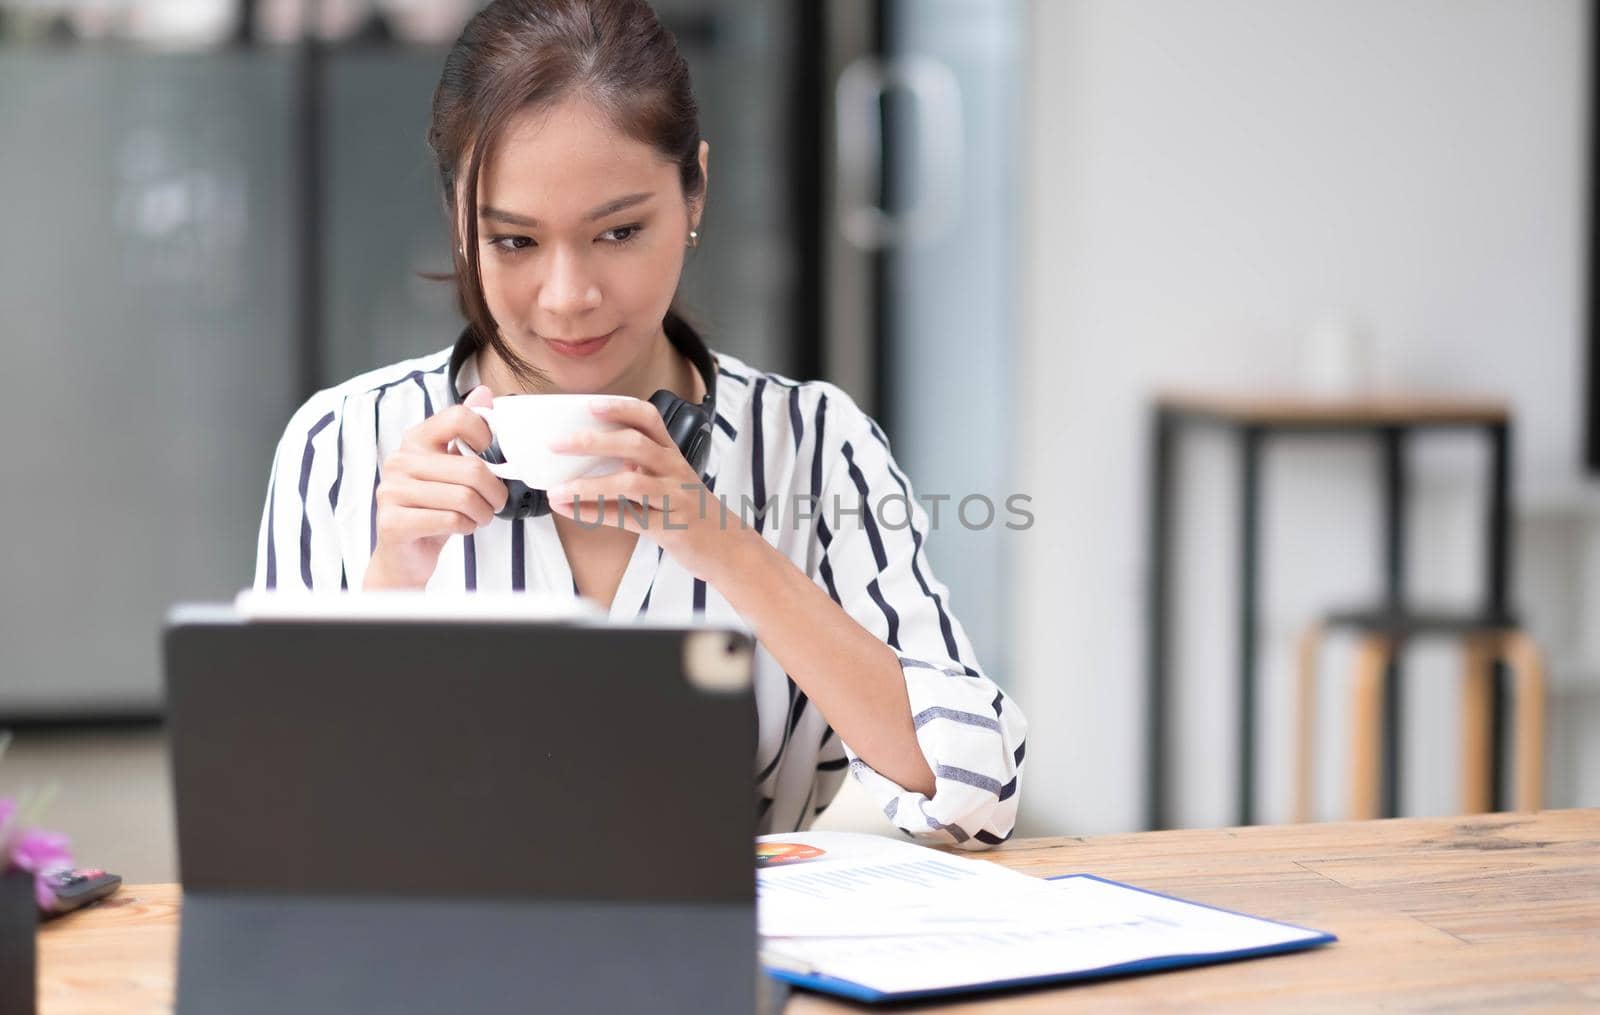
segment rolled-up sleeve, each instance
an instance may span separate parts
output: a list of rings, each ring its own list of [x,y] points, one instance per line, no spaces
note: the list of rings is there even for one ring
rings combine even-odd
[[[1014,829],[1025,750],[1026,720],[1019,706],[984,673],[964,629],[952,611],[948,590],[934,575],[927,560],[928,519],[880,429],[844,398],[857,424],[848,428],[828,469],[817,507],[815,578],[852,617],[896,651],[904,675],[916,737],[937,782],[933,797],[905,789],[873,769],[845,744],[851,773],[878,801],[886,817],[910,835],[981,849],[1007,840]]]

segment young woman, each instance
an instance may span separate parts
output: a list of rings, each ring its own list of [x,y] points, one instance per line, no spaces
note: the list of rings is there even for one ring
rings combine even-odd
[[[292,418],[277,451],[258,549],[257,588],[480,590],[543,590],[595,599],[616,618],[743,620],[757,636],[758,753],[754,764],[760,832],[803,829],[832,800],[848,768],[904,832],[978,849],[1005,840],[1013,828],[1026,729],[1021,710],[986,677],[923,552],[928,522],[877,425],[833,384],[794,381],[711,351],[672,306],[687,248],[698,244],[709,162],[685,63],[643,0],[496,0],[469,23],[447,59],[434,99],[429,141],[438,161],[455,249],[455,284],[467,327],[451,349],[375,371],[314,395]],[[662,388],[715,411],[710,447],[696,470],[648,402],[597,398],[591,410],[625,425],[612,433],[586,435],[557,450],[622,458],[624,470],[549,490],[550,512],[513,520],[497,516],[509,493],[479,457],[457,453],[456,441],[483,451],[492,435],[469,407],[523,391],[648,397]]]

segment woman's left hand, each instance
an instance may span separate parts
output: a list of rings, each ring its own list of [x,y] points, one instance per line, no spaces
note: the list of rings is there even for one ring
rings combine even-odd
[[[636,399],[595,396],[590,409],[598,417],[625,424],[612,432],[581,432],[550,443],[552,452],[619,458],[624,466],[608,476],[574,478],[546,492],[552,512],[591,528],[615,526],[646,535],[674,557],[681,566],[707,581],[750,532],[737,510],[730,511],[709,491],[670,437],[658,411],[650,402]]]

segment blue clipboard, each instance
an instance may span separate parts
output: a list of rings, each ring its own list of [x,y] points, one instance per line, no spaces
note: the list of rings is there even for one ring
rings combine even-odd
[[[1053,877],[1046,880],[1087,879],[1186,904],[1306,932],[1312,936],[1304,939],[1259,947],[1220,952],[1163,955],[1100,967],[1028,977],[901,992],[883,992],[852,981],[817,973],[801,973],[774,967],[763,967],[767,975],[786,984],[868,1003],[882,1003],[1004,990],[1208,965],[1306,950],[1335,942],[1338,938],[1330,933],[1180,898],[1089,874],[1068,874]]]

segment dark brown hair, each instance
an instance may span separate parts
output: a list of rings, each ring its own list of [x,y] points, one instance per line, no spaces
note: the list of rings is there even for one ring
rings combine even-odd
[[[456,298],[477,348],[491,346],[518,379],[533,387],[545,380],[540,372],[511,349],[500,334],[483,294],[479,259],[477,193],[481,171],[507,121],[523,110],[550,106],[575,93],[596,107],[624,134],[650,146],[678,167],[684,198],[692,204],[703,198],[704,181],[698,158],[701,136],[688,70],[673,39],[644,0],[495,0],[470,20],[447,56],[433,100],[428,142],[438,164],[454,253]],[[663,326],[676,345],[699,340],[674,302]],[[458,173],[465,208],[457,208]]]

